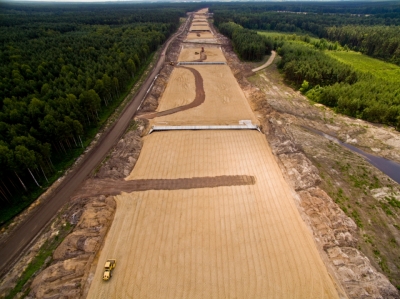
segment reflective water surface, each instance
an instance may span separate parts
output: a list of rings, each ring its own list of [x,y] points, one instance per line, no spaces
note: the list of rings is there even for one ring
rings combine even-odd
[[[326,138],[343,146],[363,156],[369,163],[377,168],[383,172],[395,181],[400,184],[400,164],[391,160],[378,156],[367,153],[356,147],[350,144],[345,143],[334,137],[320,131],[307,127],[302,127],[304,128]]]

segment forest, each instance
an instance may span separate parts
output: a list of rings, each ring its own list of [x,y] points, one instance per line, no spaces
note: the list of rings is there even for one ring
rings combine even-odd
[[[65,4],[55,5],[43,4],[33,5],[11,4],[0,5],[0,208],[0,224],[5,222],[25,207],[53,181],[58,178],[63,166],[72,162],[94,136],[100,125],[121,101],[148,63],[152,55],[179,26],[180,18],[185,16],[187,11],[195,10],[198,5],[110,4]]]
[[[272,48],[272,42],[264,36],[257,34],[257,32],[247,29],[245,29],[241,26],[232,22],[218,24],[218,28],[220,32],[231,39],[234,47],[241,59],[249,61],[258,61],[262,59],[265,55],[270,55]]]
[[[283,72],[285,79],[293,83],[303,93],[310,99],[328,106],[335,108],[336,112],[366,120],[372,122],[385,124],[396,127],[400,131],[400,76],[396,80],[386,78],[372,74],[358,71],[353,67],[343,63],[332,57],[325,52],[314,47],[290,41],[286,41],[282,46],[278,48],[278,54],[282,56],[278,66]]]
[[[214,14],[214,21],[216,25],[228,22],[233,22],[242,26],[247,29],[276,31],[283,32],[306,33],[317,37],[339,42],[342,46],[346,46],[350,49],[361,52],[367,55],[400,65],[400,2],[339,2],[329,2],[325,3],[311,2],[289,2],[287,3],[224,3],[214,4],[209,8]]]
[[[251,43],[259,43],[257,46],[276,50],[281,57],[278,65],[287,81],[313,101],[321,103],[333,108],[338,112],[372,122],[390,125],[400,130],[400,70],[398,66],[391,66],[387,63],[400,64],[400,2],[375,3],[343,2],[339,5],[332,2],[324,3],[304,3],[225,3],[213,4],[211,8],[214,14],[215,24],[220,31],[231,39],[236,52],[244,59],[242,44],[249,44],[247,36],[251,36],[251,30],[266,30],[258,34],[266,39],[253,39]],[[333,55],[333,53],[346,53],[351,49],[387,62],[383,68],[374,62],[363,60],[366,65],[371,64],[363,70],[356,65],[362,60],[353,55],[347,59],[357,59],[353,64],[345,62],[344,55]],[[232,32],[245,30],[250,29],[245,36],[233,35]],[[258,56],[252,56],[246,60],[260,60]],[[391,72],[379,71],[383,69],[397,69]],[[280,34],[276,32],[289,32],[292,34]]]

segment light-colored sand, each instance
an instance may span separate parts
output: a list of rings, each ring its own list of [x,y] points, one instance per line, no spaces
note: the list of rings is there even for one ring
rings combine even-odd
[[[204,8],[199,10],[194,14],[203,14],[208,13],[208,8]]]
[[[215,39],[215,36],[210,32],[199,32],[200,36],[196,35],[198,34],[194,32],[190,32],[187,36],[186,40],[199,39]]]
[[[200,53],[201,49],[201,46],[197,47],[189,48],[183,48],[179,56],[178,61],[192,61],[197,60],[200,58],[200,54],[194,54],[197,53],[195,52]],[[204,48],[204,51],[207,56],[207,58],[203,61],[210,62],[216,61],[221,62],[225,62],[226,60],[220,48]]]
[[[164,94],[166,97],[174,99],[173,103],[165,101],[160,103],[157,110],[159,111],[163,111],[188,104],[188,103],[192,102],[195,97],[196,92],[195,89],[195,80],[193,74],[189,70],[182,68],[175,68],[172,73],[168,82],[168,84]]]
[[[228,65],[209,65],[205,66],[199,65],[195,65],[191,67],[199,71],[203,79],[206,98],[204,103],[197,107],[170,115],[155,118],[151,120],[151,125],[225,125],[238,124],[240,120],[251,120],[254,125],[259,123],[254,115],[244,94],[233,75]],[[176,77],[182,77],[181,72],[175,69],[172,74],[170,81],[162,97],[157,111],[164,111],[190,102],[189,99],[194,100],[184,93],[180,94],[182,88],[178,84],[172,83],[177,81]],[[187,76],[193,76],[186,71]],[[182,99],[188,100],[183,104]]]
[[[256,185],[169,191],[149,191],[126,194],[117,197],[117,212],[100,257],[88,298],[305,298],[338,298],[333,284],[320,258],[311,235],[299,215],[290,192],[264,136],[256,131],[184,131],[155,133],[146,137],[141,155],[131,178],[174,178],[198,176],[212,176],[222,174],[241,174],[256,176]],[[117,266],[110,282],[101,281],[104,260],[112,257],[117,259]]]
[[[206,31],[210,31],[210,28],[208,24],[203,24],[205,25],[197,26],[198,25],[194,26],[192,25],[189,30],[190,31],[200,31],[198,30]]]

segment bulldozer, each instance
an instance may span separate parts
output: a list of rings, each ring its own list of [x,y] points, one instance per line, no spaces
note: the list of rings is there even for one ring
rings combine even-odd
[[[112,276],[112,270],[115,268],[116,264],[116,259],[108,259],[105,264],[104,269],[103,280],[108,281]]]

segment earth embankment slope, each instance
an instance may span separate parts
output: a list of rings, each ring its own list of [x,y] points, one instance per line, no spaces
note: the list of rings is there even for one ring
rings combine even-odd
[[[323,263],[310,232],[302,220],[296,207],[292,192],[287,184],[264,136],[256,131],[239,131],[206,130],[202,131],[182,131],[156,132],[144,138],[144,145],[138,161],[128,180],[200,178],[212,178],[217,176],[242,175],[255,177],[255,184],[178,190],[155,190],[127,193],[117,196],[117,210],[115,218],[101,253],[88,298],[306,298],[345,298],[329,274]],[[242,120],[249,120],[254,124],[258,123],[243,92],[227,65],[195,65],[195,69],[200,73],[204,81],[205,101],[199,107],[152,119],[150,124],[199,125],[237,124]],[[176,94],[169,93],[168,89],[180,88],[178,80],[173,80],[175,74],[185,77],[180,68],[176,68],[161,99],[159,111],[187,103],[181,98],[177,100]],[[108,258],[116,258],[118,262],[113,279],[107,283],[102,282],[103,262]]]

